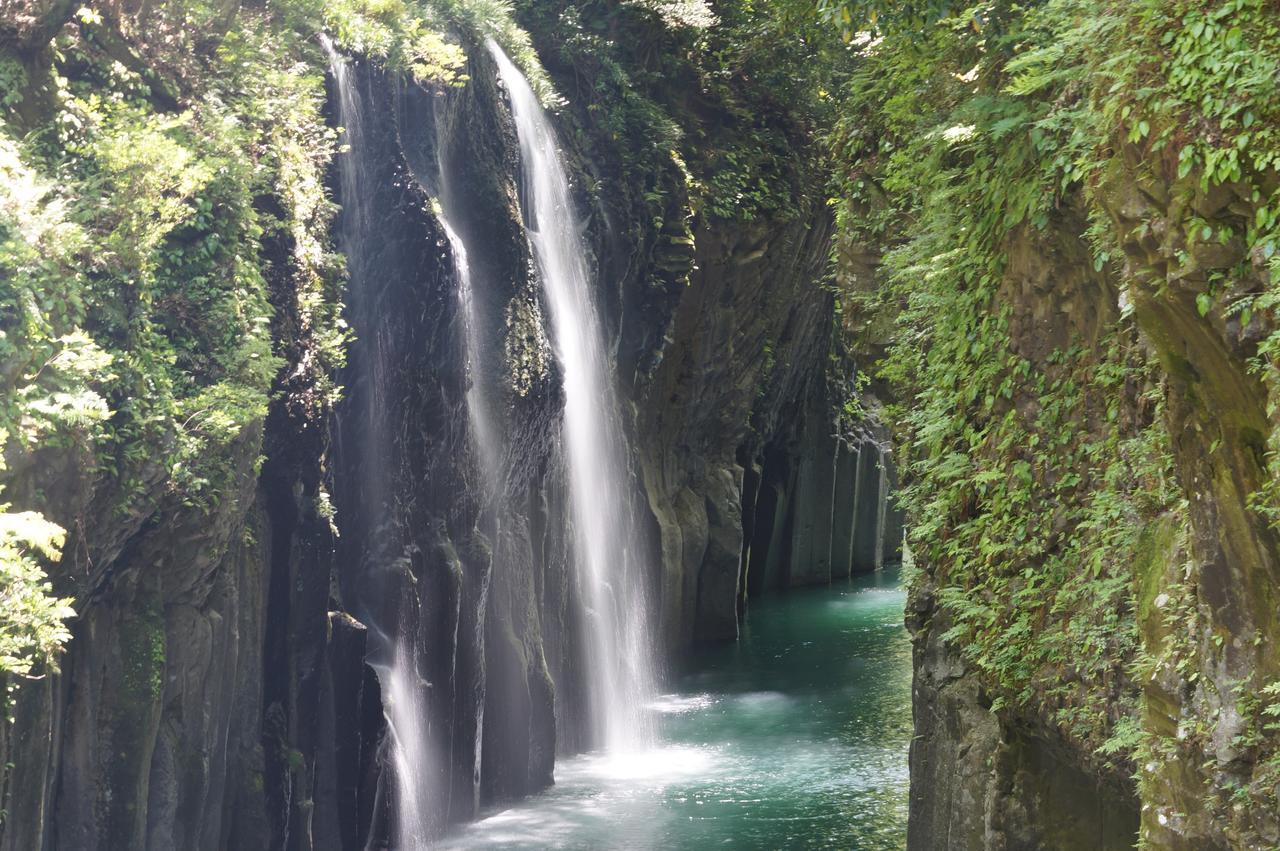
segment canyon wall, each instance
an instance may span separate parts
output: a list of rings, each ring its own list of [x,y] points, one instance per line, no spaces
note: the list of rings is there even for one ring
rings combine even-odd
[[[454,35],[463,63],[438,79],[419,79],[386,59],[355,54],[347,60],[364,109],[361,144],[332,157],[339,120],[333,80],[319,90],[325,58],[309,35],[304,41],[278,28],[278,22],[226,19],[233,42],[264,26],[275,42],[256,44],[265,66],[238,66],[230,85],[288,100],[299,113],[246,112],[254,159],[266,179],[245,182],[243,249],[232,258],[208,249],[213,275],[234,267],[260,292],[264,353],[245,356],[272,368],[252,375],[259,405],[231,425],[224,441],[202,444],[199,457],[218,474],[176,486],[170,452],[223,398],[110,440],[94,431],[46,446],[6,444],[4,500],[40,513],[69,530],[61,561],[50,567],[56,592],[70,597],[77,612],[64,655],[42,679],[17,683],[9,721],[3,727],[5,817],[0,848],[362,848],[389,839],[400,806],[390,777],[386,671],[397,637],[404,638],[430,723],[423,722],[427,750],[435,757],[423,780],[434,830],[473,817],[482,804],[522,796],[550,784],[555,757],[590,746],[583,670],[582,605],[570,553],[558,377],[520,211],[518,154],[507,102],[488,54],[464,25]],[[802,154],[812,142],[776,107],[758,102],[796,146],[777,205],[746,220],[711,212],[676,151],[635,152],[645,138],[620,138],[573,90],[581,70],[543,45],[551,80],[572,99],[557,119],[592,257],[624,403],[633,485],[653,562],[654,620],[670,657],[700,640],[734,639],[749,595],[794,584],[821,583],[898,560],[902,519],[885,499],[893,473],[882,434],[841,413],[849,395],[839,381],[832,292],[823,286],[832,223]],[[171,115],[246,105],[198,83],[200,72],[145,42],[141,21],[114,10],[67,25],[60,47],[74,59],[61,66],[45,42],[9,44],[25,65],[69,74],[78,93],[104,84],[94,75],[120,58],[153,84],[138,110]],[[491,375],[468,375],[455,250],[439,216],[440,185],[447,179],[465,200],[451,223],[469,251]],[[484,498],[485,484],[467,412],[468,388],[481,379],[496,390],[506,449],[500,511]],[[224,354],[188,345],[184,334],[208,312],[181,288],[155,309],[163,343],[180,349],[174,373],[181,383],[188,356],[214,376],[225,366]],[[688,133],[733,138],[741,118],[707,95],[695,108],[676,99],[676,87],[650,93]],[[215,201],[206,218],[194,197],[156,250],[178,255],[214,227],[231,202]],[[636,40],[686,38],[640,9],[622,16]],[[103,389],[115,423],[142,386],[112,386],[115,375],[86,378]],[[53,120],[45,89],[32,89],[17,118],[32,128]],[[129,292],[131,269],[97,271],[99,288]],[[110,322],[96,301],[82,321],[93,333],[109,336]],[[116,364],[134,357],[135,337],[111,337]],[[358,164],[358,197],[345,197],[340,171]],[[756,103],[762,92],[744,84],[731,93],[738,103]],[[553,29],[530,17],[536,40],[555,40]],[[201,53],[199,61],[252,61],[231,53]],[[637,156],[660,188],[638,182]],[[169,259],[148,267],[162,285]]]
[[[1280,110],[1274,87],[1278,19],[1268,4],[1062,1],[1032,6],[933,4],[931,14],[856,4],[840,5],[857,56],[833,144],[840,155],[837,249],[843,330],[893,428],[913,558],[907,618],[916,651],[909,848],[1273,848],[1279,843],[1276,625],[1276,416],[1277,144],[1265,126]]]
[[[1096,660],[1101,677],[1074,668],[1069,650],[1035,660],[1065,679],[1063,688],[1036,682],[1015,703],[1001,674],[964,656],[955,638],[954,597],[944,598],[932,563],[913,582],[906,623],[914,635],[916,675],[913,696],[917,737],[913,740],[910,848],[1129,848],[1139,834],[1152,848],[1271,848],[1280,838],[1273,805],[1274,731],[1265,721],[1271,693],[1258,686],[1272,681],[1276,544],[1259,502],[1272,480],[1266,448],[1273,432],[1269,390],[1254,364],[1267,326],[1223,309],[1266,290],[1267,272],[1241,241],[1189,244],[1179,236],[1190,216],[1233,229],[1252,215],[1237,186],[1207,191],[1194,180],[1156,171],[1139,148],[1122,145],[1123,154],[1108,171],[1097,198],[1123,259],[1122,276],[1094,269],[1081,219],[1061,216],[1044,235],[1017,234],[1006,248],[1009,263],[997,299],[1010,308],[1009,339],[1015,351],[1052,382],[1063,366],[1059,353],[1070,347],[1094,375],[1121,349],[1135,366],[1123,384],[1077,411],[1071,440],[1103,446],[1107,430],[1129,430],[1132,448],[1143,432],[1159,435],[1161,485],[1141,474],[1124,489],[1141,511],[1117,550],[1131,553],[1128,563],[1100,569],[1116,583],[1114,632],[1133,634]],[[1083,710],[1117,721],[1130,714],[1138,743],[1133,765],[1111,760],[1112,747],[1070,720]],[[1049,564],[1064,535],[1096,535],[1096,528],[1074,531],[1061,508],[1050,530]],[[1042,383],[1009,403],[1034,416],[1045,402]],[[1234,277],[1208,310],[1196,297],[1228,270]],[[1060,616],[1093,617],[1081,597],[1067,597],[1055,610]],[[1062,628],[1049,622],[1036,627],[1044,637]],[[1049,467],[1042,475],[1051,482],[1063,472]],[[1154,495],[1174,483],[1174,495]],[[1106,594],[1098,582],[1089,595]]]

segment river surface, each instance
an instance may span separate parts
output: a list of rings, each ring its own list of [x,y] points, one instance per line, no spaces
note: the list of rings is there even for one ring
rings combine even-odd
[[[905,848],[908,779],[907,750],[911,735],[909,638],[902,624],[904,595],[893,573],[884,573],[817,590],[803,590],[752,601],[741,641],[698,651],[673,691],[648,707],[658,719],[661,741],[658,747],[636,754],[585,755],[557,761],[556,786],[511,808],[491,812],[447,839],[446,848],[563,849],[762,849],[827,848],[875,851]]]

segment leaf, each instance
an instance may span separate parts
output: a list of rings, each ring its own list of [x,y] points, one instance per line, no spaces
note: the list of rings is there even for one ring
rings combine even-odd
[[[1199,293],[1196,297],[1196,303],[1198,312],[1201,317],[1205,317],[1212,307],[1213,303],[1212,297],[1206,293]]]
[[[55,560],[60,556],[61,548],[65,540],[65,530],[60,526],[44,518],[41,514],[31,511],[22,512],[0,512],[0,545],[14,543],[37,551],[50,560]]]

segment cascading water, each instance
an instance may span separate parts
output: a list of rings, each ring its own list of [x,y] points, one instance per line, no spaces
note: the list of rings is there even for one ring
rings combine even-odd
[[[498,436],[490,418],[489,395],[485,386],[479,311],[476,303],[471,270],[466,245],[450,222],[445,191],[441,189],[441,209],[436,215],[449,241],[459,285],[459,300],[465,326],[467,368],[469,379],[467,394],[467,405],[470,429],[479,452],[481,471],[485,479],[485,488],[492,492],[497,485],[499,458]]]
[[[465,327],[466,363],[468,375],[467,406],[471,434],[478,451],[481,472],[490,498],[497,496],[502,450],[502,434],[493,417],[483,334],[484,321],[479,307],[466,243],[455,227],[459,200],[454,193],[451,178],[453,170],[446,154],[445,133],[441,130],[445,117],[441,98],[435,101],[434,125],[436,133],[436,185],[434,189],[437,205],[434,212],[449,241],[458,283],[458,297]]]
[[[647,626],[648,607],[643,571],[644,565],[628,496],[627,469],[619,415],[601,323],[594,301],[586,257],[564,167],[559,158],[554,130],[525,77],[492,39],[487,42],[509,96],[522,158],[522,197],[526,221],[551,318],[553,344],[564,378],[565,405],[563,435],[570,485],[576,561],[588,611],[587,648],[595,741],[610,751],[633,751],[649,746],[653,737],[644,706],[655,694],[654,653]]]
[[[353,83],[349,65],[324,34],[318,38],[327,55],[338,96],[338,114],[348,151],[337,159],[342,207],[338,230],[340,244],[348,263],[350,302],[356,334],[367,335],[361,362],[365,387],[364,432],[358,437],[366,510],[386,513],[385,473],[377,447],[387,445],[382,426],[382,390],[387,356],[378,340],[372,262],[366,247],[375,242],[367,207],[368,179],[365,118],[361,95]],[[395,848],[407,850],[425,848],[435,832],[427,803],[435,793],[432,770],[437,764],[428,737],[427,684],[420,675],[417,655],[418,607],[401,600],[391,635],[385,625],[373,625],[382,659],[373,665],[383,686],[383,707],[390,738],[395,795]]]
[[[475,448],[484,496],[485,508],[476,526],[488,536],[492,546],[492,567],[501,570],[502,557],[499,533],[507,511],[507,495],[502,486],[506,439],[501,419],[495,417],[492,401],[494,394],[489,383],[491,373],[485,345],[484,318],[477,296],[466,242],[453,223],[459,219],[460,200],[453,191],[453,168],[446,151],[445,117],[441,99],[436,99],[434,119],[436,161],[435,214],[449,242],[458,285],[458,299],[464,325],[465,353],[468,382],[466,398],[470,435]],[[484,713],[482,701],[478,708],[474,745],[474,763],[479,767],[482,759]],[[483,636],[485,603],[489,587],[487,581],[482,585],[477,611],[482,614],[475,627],[477,636]],[[475,777],[475,798],[479,799],[478,772]],[[477,644],[483,646],[483,638],[477,638]]]

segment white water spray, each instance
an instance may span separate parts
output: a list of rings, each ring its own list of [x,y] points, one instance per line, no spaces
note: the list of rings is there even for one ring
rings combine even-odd
[[[393,643],[393,653],[390,665],[374,667],[384,685],[382,698],[385,717],[391,737],[396,796],[394,836],[396,851],[415,851],[429,847],[433,836],[440,831],[433,829],[427,803],[435,792],[432,771],[435,761],[427,735],[426,683],[418,674],[411,625],[402,621]],[[407,607],[410,613],[416,614],[416,607]]]
[[[368,215],[367,139],[362,98],[352,82],[349,65],[324,34],[318,38],[327,55],[338,95],[338,112],[348,150],[337,160],[343,210],[340,237],[347,260],[357,333],[368,335],[364,359],[368,431],[362,435],[366,497],[372,511],[385,511],[381,493],[383,478],[376,448],[383,440],[380,394],[385,356],[377,339],[370,302],[371,271],[366,246],[376,241]],[[428,803],[437,792],[432,774],[437,764],[428,736],[427,683],[420,677],[416,649],[418,608],[410,601],[401,601],[394,635],[378,632],[382,643],[390,649],[389,663],[374,666],[383,687],[383,709],[390,736],[395,788],[394,848],[405,851],[427,848],[434,833]]]
[[[654,694],[653,649],[648,633],[643,557],[628,496],[627,469],[618,408],[601,323],[592,295],[592,283],[565,170],[559,158],[554,130],[525,77],[491,39],[486,45],[496,61],[510,99],[522,158],[522,189],[528,229],[550,314],[553,343],[564,377],[565,412],[563,437],[569,474],[576,556],[589,626],[587,646],[593,719],[597,743],[614,752],[638,751],[652,742],[651,726],[643,707]]]

